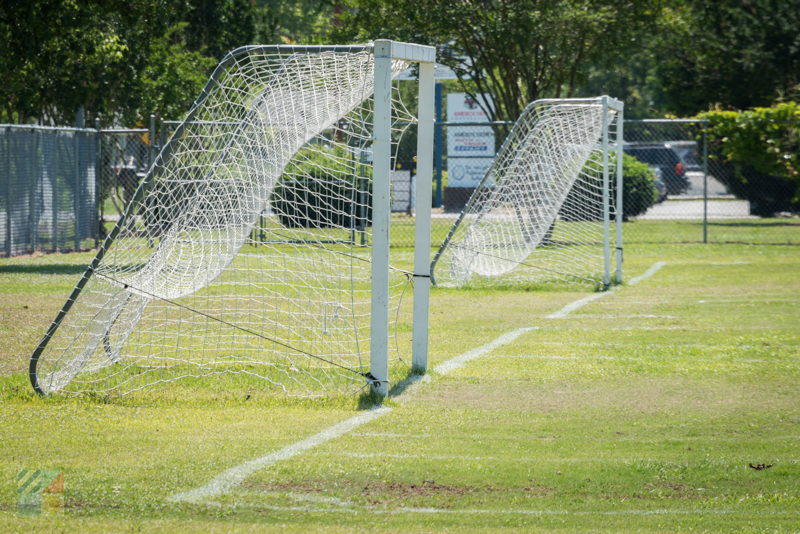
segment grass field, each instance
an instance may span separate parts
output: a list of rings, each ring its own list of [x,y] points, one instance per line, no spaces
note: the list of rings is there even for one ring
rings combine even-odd
[[[198,503],[172,502],[170,495],[200,487],[225,470],[287,447],[364,411],[356,397],[296,401],[256,390],[254,384],[226,389],[211,380],[120,398],[36,398],[24,373],[25,361],[91,256],[85,253],[0,260],[0,523],[1,531],[251,531],[256,530],[307,531],[521,531],[539,530],[792,532],[800,525],[800,246],[765,245],[633,244],[626,248],[626,279],[642,274],[656,262],[666,262],[652,277],[603,295],[560,319],[547,317],[588,294],[567,288],[552,291],[500,290],[433,290],[431,305],[431,363],[435,366],[523,327],[529,330],[449,373],[436,373],[385,403],[390,412],[337,438],[252,473],[230,490]],[[23,468],[59,468],[66,474],[65,510],[32,518],[16,513],[16,475]],[[769,226],[751,232],[787,231]],[[748,464],[772,466],[758,471]]]

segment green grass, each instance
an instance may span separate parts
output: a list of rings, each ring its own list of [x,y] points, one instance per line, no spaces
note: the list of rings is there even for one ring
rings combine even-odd
[[[724,220],[710,220],[707,227],[707,242],[714,244],[747,244],[800,245],[800,218],[765,218],[760,219]],[[701,220],[681,220],[659,221],[644,220],[623,224],[625,240],[627,244],[656,243],[703,243],[703,224]]]
[[[255,381],[208,380],[182,383],[121,398],[36,398],[25,381],[24,362],[91,255],[54,255],[0,261],[0,444],[0,531],[45,530],[88,531],[301,531],[530,531],[534,530],[766,532],[797,530],[800,515],[800,247],[724,244],[635,244],[626,248],[626,279],[642,273],[657,260],[668,264],[652,278],[609,294],[559,320],[545,317],[587,293],[566,287],[553,292],[512,289],[434,290],[431,303],[431,361],[433,365],[490,341],[515,327],[538,327],[486,356],[388,402],[393,412],[342,437],[252,475],[240,487],[206,505],[170,504],[166,496],[200,486],[226,469],[294,443],[358,412],[365,400],[346,396],[298,401],[275,395]],[[65,510],[54,516],[28,517],[16,514],[14,475],[24,467],[64,469],[66,480]],[[672,234],[697,229],[674,222]],[[772,242],[770,226],[755,229]],[[772,464],[770,469],[754,470],[748,464]],[[406,263],[411,254],[398,251]]]

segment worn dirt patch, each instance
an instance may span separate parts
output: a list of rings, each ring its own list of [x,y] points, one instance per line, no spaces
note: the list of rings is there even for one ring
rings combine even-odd
[[[644,493],[636,497],[647,499],[652,499],[654,493],[664,497],[679,498],[683,499],[690,498],[698,498],[702,496],[695,488],[687,484],[672,481],[664,479],[657,480],[643,485]]]
[[[243,486],[248,489],[271,493],[289,493],[328,494],[344,490],[354,496],[359,496],[371,504],[382,504],[420,497],[457,497],[519,492],[532,497],[546,497],[554,492],[553,488],[532,482],[524,487],[503,487],[488,485],[454,485],[441,483],[434,480],[423,480],[419,482],[377,481],[362,482],[337,480],[335,485],[325,481],[292,480],[287,481],[264,483],[245,482]]]

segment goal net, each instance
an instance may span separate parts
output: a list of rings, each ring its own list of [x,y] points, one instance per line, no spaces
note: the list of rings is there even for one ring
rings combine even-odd
[[[229,381],[267,383],[292,395],[315,395],[337,391],[357,391],[376,379],[370,366],[373,305],[373,240],[373,227],[389,219],[383,198],[373,199],[373,180],[389,172],[391,148],[415,119],[400,100],[391,79],[409,66],[415,56],[377,59],[374,45],[331,47],[252,46],[234,50],[221,63],[186,118],[177,127],[115,227],[32,357],[30,379],[39,393],[67,392],[128,393],[154,384],[210,375],[225,375]],[[410,284],[411,273],[386,266],[384,322],[410,321],[400,303]],[[428,47],[381,41],[384,50],[427,51]],[[400,347],[409,343],[396,340],[391,345],[393,362],[401,366]],[[374,139],[387,140],[390,150],[379,150]]]
[[[608,287],[610,283],[611,248],[618,248],[617,279],[621,278],[621,226],[615,198],[622,172],[613,155],[622,142],[622,103],[606,97],[591,99],[538,100],[530,104],[519,117],[480,184],[476,189],[434,259],[432,272],[435,285],[445,286],[553,283],[577,283]]]

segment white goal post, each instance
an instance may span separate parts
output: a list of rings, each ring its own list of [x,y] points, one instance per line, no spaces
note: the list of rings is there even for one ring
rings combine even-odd
[[[514,283],[587,283],[606,290],[612,282],[612,248],[616,250],[615,282],[622,282],[622,189],[623,103],[608,96],[594,98],[537,100],[527,106],[504,141],[490,167],[453,226],[432,262],[433,281],[436,285],[449,286]]]
[[[160,153],[125,210],[31,356],[29,376],[37,393],[128,393],[159,383],[216,375],[269,383],[291,395],[319,395],[331,390],[356,391],[368,384],[377,395],[387,396],[390,372],[390,326],[397,319],[406,287],[413,283],[413,333],[411,367],[423,372],[427,365],[430,222],[434,103],[434,47],[382,40],[363,45],[327,46],[246,46],[229,53],[215,70],[200,96]],[[414,271],[408,272],[390,265],[390,177],[396,147],[409,123],[417,124],[417,170]],[[418,67],[418,109],[416,117],[403,104],[393,78],[416,63]]]

